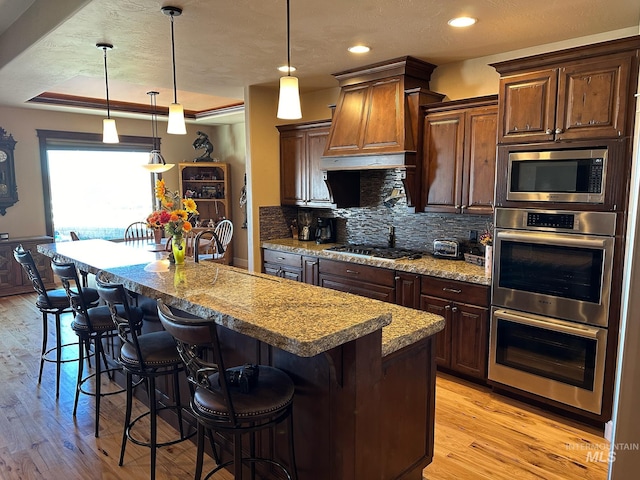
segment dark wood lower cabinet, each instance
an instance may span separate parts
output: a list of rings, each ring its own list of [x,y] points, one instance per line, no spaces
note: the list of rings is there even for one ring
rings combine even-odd
[[[323,287],[393,303],[395,302],[395,274],[393,270],[363,265],[324,259],[319,258],[319,285]]]
[[[453,371],[484,380],[487,380],[488,332],[488,309],[476,306],[453,302],[439,298],[422,295],[421,300],[421,309],[444,317],[446,323],[445,328],[435,336],[435,356],[437,365]]]
[[[487,381],[487,375],[489,314],[489,287],[480,285],[472,285],[467,283],[424,276],[422,280],[422,287],[420,299],[420,309],[445,317],[445,328],[435,336],[435,358],[438,366],[452,372]]]
[[[51,259],[37,252],[36,248],[38,244],[52,243],[54,238],[46,236],[39,236],[37,237],[23,237],[0,241],[0,296],[6,296],[18,294],[34,292],[33,285],[26,275],[22,267],[16,261],[13,254],[14,249],[21,244],[25,250],[31,251],[32,256],[44,283],[47,288],[55,288],[55,281],[53,273],[51,269]]]

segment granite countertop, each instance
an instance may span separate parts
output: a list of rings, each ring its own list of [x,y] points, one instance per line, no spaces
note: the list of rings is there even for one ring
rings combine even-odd
[[[489,286],[492,278],[486,276],[484,268],[461,260],[450,260],[440,259],[427,255],[420,259],[412,260],[407,259],[393,260],[337,253],[326,250],[337,244],[317,244],[313,242],[305,242],[290,238],[274,239],[262,242],[262,247],[274,250],[350,262],[358,264],[368,265],[400,271]]]
[[[436,333],[444,328],[444,319],[440,316],[354,295],[209,262],[195,263],[189,259],[183,266],[170,265],[163,255],[102,240],[88,240],[38,246],[38,252],[67,261],[74,261],[79,268],[91,271],[104,270],[109,279],[124,284],[126,288],[153,298],[161,298],[170,305],[198,316],[215,318],[216,322],[238,332],[302,357],[311,357],[376,331],[382,328],[382,354],[387,355],[415,342]]]

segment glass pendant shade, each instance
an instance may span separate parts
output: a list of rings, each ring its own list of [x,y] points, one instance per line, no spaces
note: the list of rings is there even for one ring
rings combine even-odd
[[[147,170],[152,173],[162,173],[167,171],[173,168],[174,164],[166,164],[164,159],[159,150],[151,150],[149,157],[149,163],[142,166]]]
[[[152,111],[151,117],[152,133],[152,149],[149,155],[149,163],[144,165],[142,167],[146,169],[151,173],[157,173],[157,174],[165,172],[172,168],[175,164],[166,164],[160,150],[158,135],[157,116],[157,105],[156,96],[160,93],[156,91],[150,91],[146,93],[150,96],[150,100]]]
[[[172,134],[186,134],[186,127],[185,123],[183,106],[178,103],[172,103],[169,107],[169,115],[168,120],[167,133]]]
[[[298,78],[291,76],[280,77],[280,86],[277,118],[290,120],[302,118],[298,82]]]
[[[107,50],[113,49],[113,45],[108,43],[97,43],[96,47],[103,50],[104,68],[105,84],[106,96],[107,118],[103,120],[103,143],[119,143],[119,139],[116,126],[115,120],[110,117],[109,87],[108,80],[107,55]]]
[[[119,139],[116,126],[115,120],[110,118],[104,118],[103,121],[103,143],[119,143]]]

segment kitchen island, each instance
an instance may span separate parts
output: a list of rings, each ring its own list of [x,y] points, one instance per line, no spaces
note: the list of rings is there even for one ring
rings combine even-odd
[[[433,359],[433,335],[445,326],[441,316],[208,262],[171,265],[157,254],[140,250],[139,261],[130,246],[98,240],[89,240],[38,246],[38,251],[53,258],[74,262],[81,269],[95,273],[102,268],[109,278],[142,295],[161,299],[171,306],[197,316],[214,319],[219,325],[229,364],[252,363],[267,364],[284,369],[295,381],[294,416],[296,457],[300,479],[382,479],[421,479],[422,469],[430,463],[433,453],[435,366]],[[260,438],[258,450],[286,460],[285,435],[277,429],[271,434]]]

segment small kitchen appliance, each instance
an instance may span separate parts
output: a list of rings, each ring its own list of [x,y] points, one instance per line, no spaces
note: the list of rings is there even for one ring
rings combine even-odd
[[[433,245],[433,255],[437,257],[445,258],[450,259],[458,259],[462,258],[462,255],[459,242],[455,240],[451,239],[435,239]]]
[[[325,218],[319,217],[317,220],[317,226],[315,236],[316,242],[317,244],[328,243],[335,243],[336,239],[336,222],[335,218]]]
[[[313,235],[313,228],[312,226],[313,216],[311,211],[300,210],[298,213],[298,240],[305,241],[310,241],[315,239],[315,235]]]

